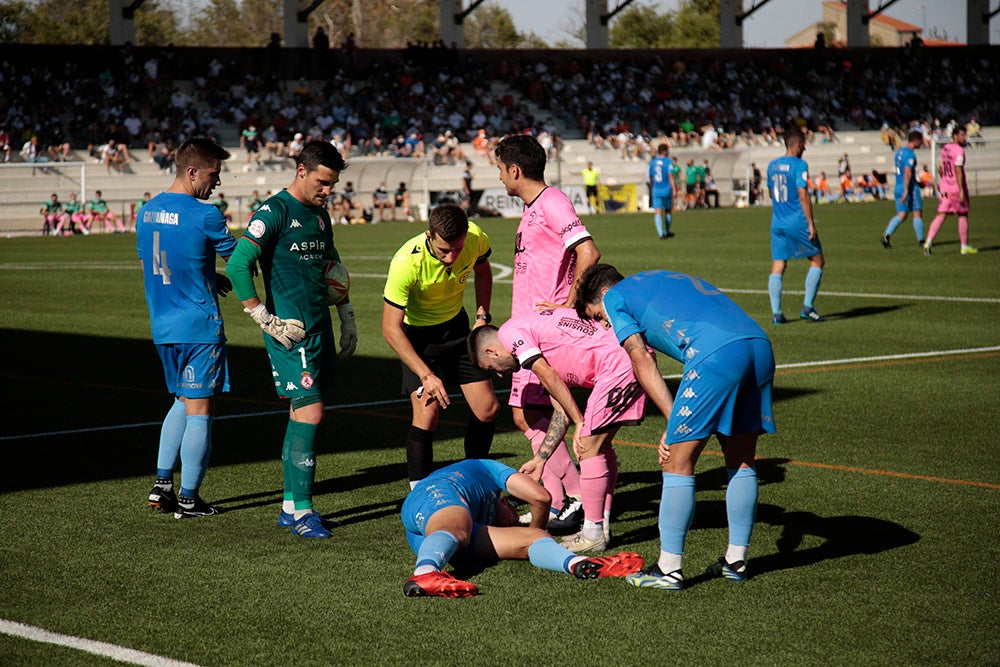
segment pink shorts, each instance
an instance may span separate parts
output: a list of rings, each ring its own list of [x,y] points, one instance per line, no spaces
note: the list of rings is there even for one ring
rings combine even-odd
[[[512,385],[508,404],[513,407],[523,408],[536,406],[546,408],[552,405],[548,394],[535,374],[529,370],[523,368],[512,375]]]
[[[636,379],[630,363],[616,373],[603,373],[590,394],[584,414],[584,426],[582,436],[597,434],[623,426],[636,425],[642,423],[645,412],[646,394]]]
[[[970,211],[967,203],[963,203],[961,199],[961,195],[942,192],[937,209],[937,214],[966,214]]]

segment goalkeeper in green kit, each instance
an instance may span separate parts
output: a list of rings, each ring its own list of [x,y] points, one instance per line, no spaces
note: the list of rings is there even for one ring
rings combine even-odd
[[[324,141],[311,141],[296,157],[296,174],[291,186],[266,200],[254,214],[227,265],[227,273],[246,313],[262,328],[278,396],[290,398],[290,416],[283,445],[284,498],[277,525],[290,528],[292,533],[307,538],[328,538],[332,522],[325,522],[312,506],[312,488],[315,475],[314,443],[317,429],[324,416],[323,392],[333,386],[336,362],[336,352],[330,312],[331,300],[325,276],[326,263],[341,258],[333,243],[332,225],[324,203],[346,165],[338,150]],[[341,325],[341,359],[352,355],[358,342],[353,308],[346,297],[336,305]],[[253,283],[253,267],[259,261],[266,292],[266,303],[259,299]]]

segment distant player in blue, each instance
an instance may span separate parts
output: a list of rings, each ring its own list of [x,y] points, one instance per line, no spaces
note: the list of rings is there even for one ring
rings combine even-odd
[[[772,262],[768,288],[772,310],[772,323],[777,325],[788,322],[781,310],[783,276],[789,259],[809,258],[810,266],[805,281],[805,296],[800,318],[811,322],[821,322],[825,319],[817,313],[814,307],[814,301],[820,285],[824,266],[824,259],[812,212],[812,204],[808,189],[808,165],[801,157],[806,148],[804,136],[799,128],[793,126],[784,133],[786,154],[772,161],[767,168],[767,181],[773,204],[771,234]]]
[[[670,231],[672,221],[673,195],[675,186],[674,171],[674,165],[669,155],[669,145],[662,142],[657,149],[657,156],[650,161],[648,172],[650,181],[651,205],[655,210],[654,221],[660,239],[666,239],[676,235]]]
[[[635,586],[679,591],[685,586],[681,567],[686,535],[693,518],[695,503],[694,467],[709,438],[714,434],[721,444],[729,481],[726,494],[729,540],[727,552],[707,571],[735,582],[747,580],[747,553],[757,507],[758,484],[754,465],[758,435],[775,432],[771,397],[775,362],[770,342],[763,329],[719,289],[696,277],[670,271],[648,271],[625,278],[612,266],[598,263],[581,276],[575,304],[578,315],[609,325],[631,358],[636,377],[648,395],[668,420],[659,451],[663,482],[659,518],[661,548],[658,562],[646,571],[628,576],[626,581]],[[685,368],[675,401],[663,380],[647,345],[681,362]]]
[[[535,567],[571,574],[580,579],[627,575],[642,569],[643,561],[638,554],[625,552],[609,556],[588,558],[577,555],[557,543],[541,526],[548,519],[551,495],[530,477],[496,461],[483,459],[466,459],[434,472],[417,482],[404,501],[401,516],[408,542],[417,556],[414,574],[404,584],[403,591],[406,596],[470,597],[478,593],[477,585],[456,578],[442,570],[452,558],[491,561],[502,559],[528,559]],[[531,526],[519,526],[516,512],[506,499],[500,496],[506,491],[531,505]]]
[[[210,457],[213,397],[230,390],[224,331],[217,294],[226,295],[231,288],[229,280],[215,272],[216,255],[228,260],[236,245],[223,216],[215,206],[197,200],[206,200],[220,181],[221,162],[230,157],[229,152],[206,137],[185,140],[176,151],[176,177],[171,187],[144,204],[136,214],[137,251],[142,268],[153,339],[163,366],[168,389],[176,398],[161,427],[155,484],[148,497],[148,506],[164,512],[173,512],[176,519],[213,515],[221,511],[203,501],[198,493]],[[173,489],[173,474],[179,456],[181,467],[181,488],[177,495]]]
[[[913,226],[918,242],[922,246],[924,239],[924,227],[922,217],[922,202],[919,185],[917,179],[915,150],[922,146],[923,136],[921,130],[913,130],[908,135],[907,144],[896,151],[894,160],[895,176],[894,196],[896,204],[896,215],[889,221],[881,239],[883,247],[887,249],[892,248],[890,237],[904,221],[909,213],[913,213]]]

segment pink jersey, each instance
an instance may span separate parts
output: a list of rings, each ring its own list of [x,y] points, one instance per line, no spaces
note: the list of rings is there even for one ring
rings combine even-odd
[[[568,297],[575,277],[576,255],[573,251],[574,247],[592,236],[580,220],[567,196],[555,187],[548,187],[525,208],[515,237],[512,306],[512,317],[517,318],[533,313],[538,302],[564,303]]]
[[[965,157],[965,152],[963,147],[957,143],[947,143],[941,149],[941,172],[940,189],[942,193],[946,193],[954,198],[959,199],[964,195],[964,179],[961,183],[957,178],[956,167],[962,167],[964,177]]]
[[[561,308],[531,313],[526,317],[511,319],[499,328],[499,341],[525,366],[542,357],[568,386],[594,388],[587,401],[581,435],[586,436],[621,426],[641,423],[645,409],[646,395],[636,379],[628,353],[620,346],[613,331],[593,322],[580,320],[572,308]]]

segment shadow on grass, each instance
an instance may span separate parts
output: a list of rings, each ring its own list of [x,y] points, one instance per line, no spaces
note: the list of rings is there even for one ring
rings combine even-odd
[[[909,307],[914,304],[899,304],[887,306],[869,306],[854,308],[850,310],[846,311],[831,313],[827,313],[823,316],[828,320],[841,319],[849,319],[886,314],[898,310]]]

